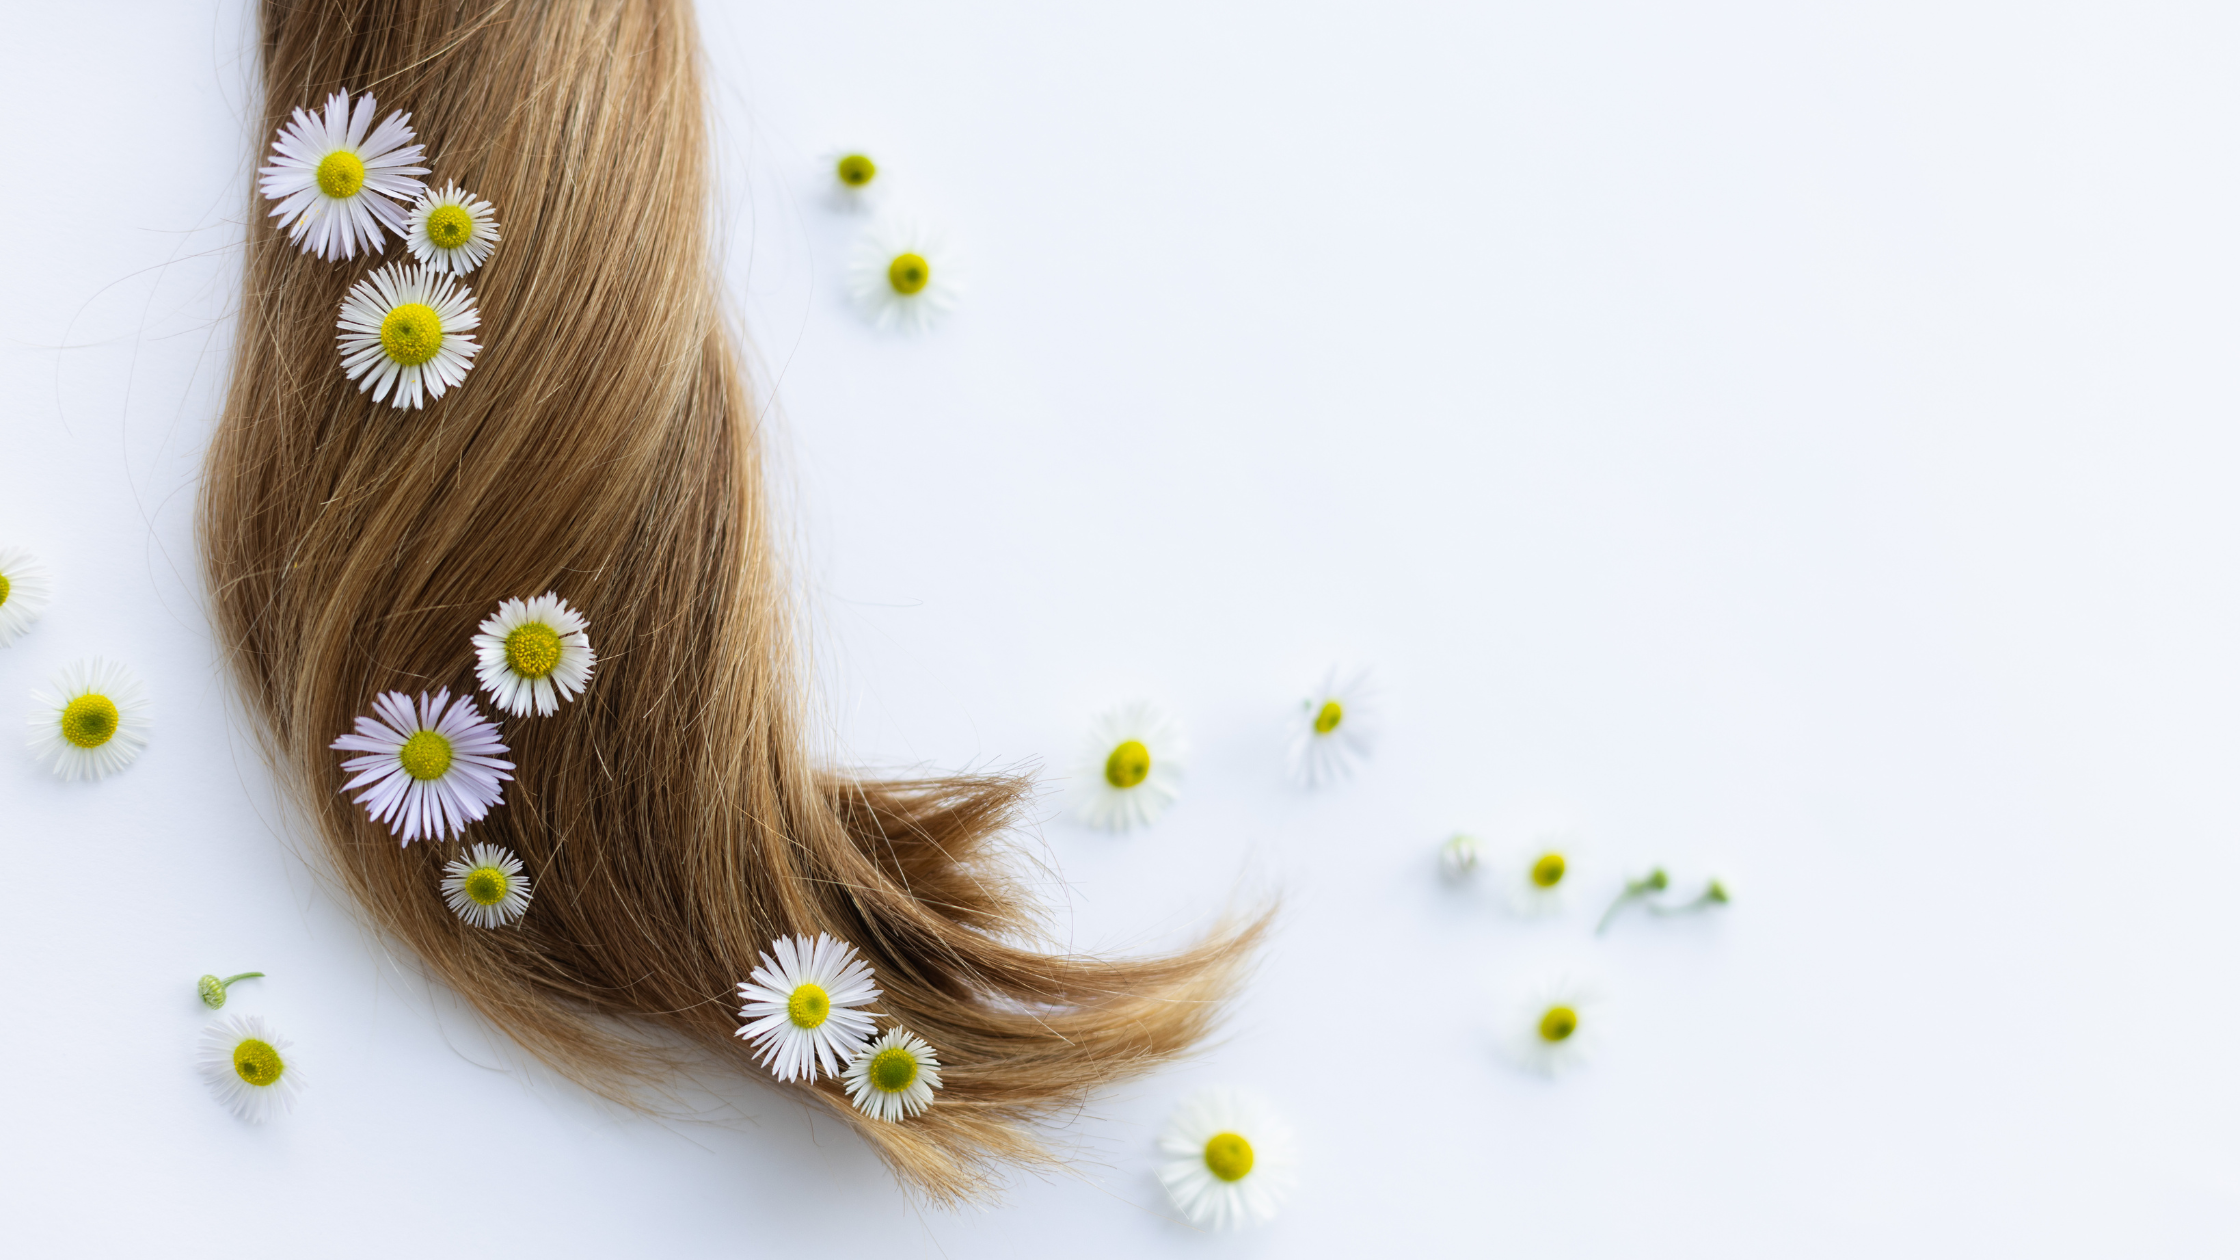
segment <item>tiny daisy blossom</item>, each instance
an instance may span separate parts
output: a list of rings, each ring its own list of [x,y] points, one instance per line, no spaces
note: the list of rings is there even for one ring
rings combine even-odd
[[[957,255],[942,235],[915,219],[886,216],[865,229],[852,252],[847,274],[849,290],[878,328],[918,332],[926,330],[953,309],[963,288]]]
[[[407,216],[404,234],[408,250],[414,258],[434,270],[462,276],[480,267],[501,240],[493,204],[467,192],[452,181],[440,190],[423,190]]]
[[[1177,1109],[1158,1140],[1164,1159],[1155,1172],[1177,1208],[1195,1225],[1221,1230],[1270,1221],[1295,1183],[1296,1144],[1290,1129],[1263,1101],[1244,1093],[1215,1089],[1194,1094]]]
[[[478,843],[465,855],[446,864],[441,889],[449,906],[465,921],[477,927],[497,928],[517,920],[525,913],[534,892],[520,861],[510,850],[498,845]]]
[[[1077,771],[1080,788],[1079,816],[1090,825],[1115,832],[1153,824],[1179,796],[1183,759],[1188,749],[1177,721],[1153,704],[1140,702],[1109,711],[1097,719],[1085,745]]]
[[[1452,837],[1441,846],[1439,858],[1441,872],[1447,879],[1457,881],[1465,879],[1474,873],[1481,860],[1481,846],[1478,840],[1466,834],[1458,834]]]
[[[880,996],[871,970],[848,944],[821,933],[815,937],[780,937],[762,957],[749,982],[738,984],[743,1024],[736,1032],[756,1047],[761,1063],[781,1081],[815,1081],[820,1067],[826,1075],[835,1075],[870,1038],[878,1012],[863,1009]]]
[[[68,781],[100,779],[130,766],[146,745],[152,716],[144,685],[124,666],[97,657],[68,664],[50,679],[47,690],[33,693],[35,707],[30,720],[34,733],[30,745],[38,761],[49,762],[56,775]]]
[[[1583,837],[1571,828],[1545,828],[1529,834],[1521,843],[1509,847],[1501,860],[1500,881],[1515,911],[1527,915],[1550,914],[1562,910],[1569,903],[1571,891],[1578,886],[1580,865],[1584,850]]]
[[[339,737],[329,748],[366,754],[343,761],[342,768],[356,775],[340,790],[366,789],[356,797],[374,821],[386,824],[406,845],[417,839],[447,838],[480,819],[503,798],[502,782],[512,778],[513,763],[502,758],[507,751],[495,724],[484,718],[468,696],[452,699],[447,688],[415,700],[399,692],[386,692],[374,701],[372,716],[359,716],[355,732]]]
[[[842,149],[829,152],[823,157],[834,204],[840,208],[852,210],[864,207],[885,185],[879,180],[880,168],[871,156],[859,149]]]
[[[0,647],[10,645],[31,627],[51,601],[52,587],[48,572],[32,553],[20,546],[0,545]]]
[[[848,1093],[860,1111],[883,1121],[896,1122],[921,1114],[931,1103],[934,1091],[941,1087],[940,1065],[930,1045],[905,1029],[894,1028],[856,1053],[842,1076]]]
[[[374,254],[382,248],[382,229],[404,236],[405,212],[401,205],[423,191],[422,145],[415,143],[407,114],[391,113],[368,135],[376,107],[371,94],[359,97],[353,109],[348,92],[337,92],[328,99],[321,117],[298,107],[273,144],[273,162],[260,170],[260,192],[279,203],[271,213],[288,225],[289,238],[308,252],[331,261],[353,257],[361,249]]]
[[[1598,989],[1569,975],[1544,980],[1513,1007],[1504,1037],[1512,1056],[1522,1067],[1551,1076],[1565,1072],[1588,1060],[1597,1048],[1607,1017]]]
[[[459,286],[453,278],[419,264],[394,263],[372,273],[350,288],[340,310],[338,342],[347,376],[379,401],[394,395],[393,405],[400,409],[417,409],[462,382],[479,347],[471,333],[480,323],[470,289]]]
[[[1305,701],[1294,727],[1289,754],[1289,767],[1292,778],[1308,787],[1324,786],[1344,778],[1373,751],[1375,731],[1375,703],[1368,672],[1362,671],[1342,678],[1337,670],[1332,670],[1315,696]]]
[[[215,1095],[241,1119],[260,1124],[279,1111],[291,1111],[304,1084],[301,1068],[290,1051],[291,1043],[272,1030],[260,1016],[215,1018],[204,1030],[198,1056],[199,1070]]]
[[[553,714],[561,701],[573,699],[588,684],[596,658],[587,636],[587,620],[553,592],[528,600],[506,599],[493,615],[481,622],[472,641],[478,653],[477,678],[498,709],[519,716]]]

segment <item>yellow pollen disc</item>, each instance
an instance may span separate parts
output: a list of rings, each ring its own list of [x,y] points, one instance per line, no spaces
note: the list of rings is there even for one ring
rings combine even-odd
[[[1144,782],[1150,772],[1152,759],[1148,748],[1140,741],[1130,740],[1119,744],[1109,756],[1104,771],[1106,780],[1112,787],[1123,789],[1133,788]]]
[[[426,234],[432,243],[445,250],[455,249],[466,243],[473,234],[474,223],[471,215],[462,205],[446,204],[433,208],[423,221]]]
[[[875,177],[877,168],[871,159],[861,154],[850,154],[839,159],[837,166],[837,176],[843,184],[857,188],[867,185]]]
[[[1343,718],[1343,707],[1337,700],[1329,700],[1322,705],[1313,722],[1315,732],[1319,735],[1326,735],[1338,728]]]
[[[873,1087],[885,1093],[898,1093],[908,1088],[916,1081],[918,1074],[918,1062],[910,1052],[899,1046],[890,1046],[874,1056],[868,1066],[867,1077]]]
[[[1567,868],[1566,859],[1559,853],[1546,853],[1536,860],[1530,871],[1530,877],[1534,885],[1543,889],[1553,888],[1559,884],[1565,876]]]
[[[71,699],[64,709],[61,720],[61,730],[65,739],[74,746],[87,749],[99,747],[109,741],[117,732],[120,716],[118,708],[108,697],[90,693]]]
[[[559,663],[561,655],[561,637],[554,628],[541,622],[528,622],[508,633],[504,644],[507,664],[516,673],[529,679],[542,679],[550,675]]]
[[[1555,1043],[1563,1041],[1575,1033],[1579,1022],[1577,1013],[1570,1007],[1556,1006],[1549,1009],[1540,1021],[1538,1031],[1541,1038],[1546,1042]]]
[[[923,256],[913,253],[905,253],[896,257],[890,264],[888,271],[890,283],[895,292],[904,295],[914,295],[922,291],[930,281],[930,265]]]
[[[347,198],[357,195],[365,184],[366,172],[363,161],[354,153],[338,150],[326,156],[318,165],[315,176],[316,182],[321,191],[330,198]]]
[[[1225,1182],[1237,1182],[1250,1173],[1254,1164],[1254,1154],[1250,1143],[1242,1136],[1233,1132],[1222,1132],[1208,1139],[1204,1149],[1203,1157],[1207,1168],[1216,1177]]]
[[[436,356],[443,340],[440,318],[434,308],[422,303],[404,303],[391,310],[381,324],[380,340],[386,354],[397,363],[408,367],[424,364]]]
[[[469,899],[481,906],[495,906],[505,900],[510,888],[510,880],[503,870],[493,867],[479,867],[468,872],[462,881],[463,890]]]
[[[283,1060],[275,1047],[262,1040],[249,1038],[241,1041],[233,1051],[232,1060],[237,1075],[245,1082],[253,1086],[266,1087],[273,1085],[281,1078],[284,1070]]]
[[[416,732],[407,739],[399,753],[399,761],[407,773],[414,779],[424,781],[440,778],[449,770],[453,759],[452,745],[446,737],[436,731],[423,729]]]
[[[0,606],[4,606],[10,594],[12,586],[5,574],[0,574]]]
[[[789,1019],[794,1026],[804,1029],[814,1029],[826,1022],[830,1014],[830,1001],[826,990],[814,984],[803,984],[796,988],[788,999],[787,1010]]]

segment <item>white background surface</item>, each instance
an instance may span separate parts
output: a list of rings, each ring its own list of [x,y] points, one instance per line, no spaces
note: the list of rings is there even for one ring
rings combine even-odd
[[[749,1085],[699,1123],[622,1115],[537,1071],[358,928],[307,868],[216,671],[188,527],[227,355],[253,135],[244,5],[13,5],[1,58],[0,534],[44,553],[61,590],[44,623],[0,658],[10,703],[72,656],[110,653],[151,680],[161,727],[136,768],[91,788],[0,756],[0,956],[7,960],[0,1230],[22,1254],[1068,1255],[2229,1255],[2240,1245],[2235,1046],[2235,371],[2234,15],[2205,4],[1832,4],[714,4],[703,21],[723,122],[731,280],[776,411],[836,749],[873,764],[1068,766],[1092,713],[1140,695],[1173,703],[1197,745],[1185,800],[1158,829],[1117,840],[1054,819],[1028,842],[1061,871],[1059,934],[1098,949],[1177,942],[1227,906],[1282,892],[1283,926],[1223,1045],[1116,1094],[1070,1127],[1080,1178],[1019,1182],[1004,1208],[950,1215],[913,1205],[854,1140]],[[1436,842],[1552,808],[1591,829],[1596,901],[1648,861],[1730,876],[1741,900],[1717,921],[1519,922],[1432,877]],[[1249,1084],[1280,1102],[1307,1143],[1304,1191],[1271,1229],[1212,1238],[1173,1223],[1149,1174],[1151,1134],[1177,1098],[1201,1083]],[[958,319],[918,341],[874,335],[841,299],[847,222],[818,202],[819,153],[858,143],[971,248],[975,286]],[[297,1041],[312,1085],[296,1115],[259,1130],[234,1122],[193,1076],[197,973],[255,968],[230,1010],[266,1014]],[[1603,977],[1613,1028],[1594,1064],[1553,1084],[1510,1071],[1490,1050],[1503,993],[1558,965]],[[1314,797],[1281,782],[1283,723],[1331,662],[1378,667],[1387,738],[1365,776]]]

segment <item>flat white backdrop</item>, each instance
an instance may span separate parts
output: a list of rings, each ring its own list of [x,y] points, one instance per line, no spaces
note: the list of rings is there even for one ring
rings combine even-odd
[[[218,4],[13,5],[0,63],[0,275],[0,534],[46,556],[60,595],[35,633],[0,654],[0,694],[15,699],[75,655],[115,655],[151,681],[161,725],[138,766],[98,786],[58,784],[19,753],[0,757],[0,955],[9,962],[0,1232],[22,1254],[856,1254],[943,1255],[2230,1255],[2240,1243],[2235,1001],[2236,409],[2238,14],[2220,6],[2140,3],[1269,4],[709,3],[702,17],[722,144],[727,283],[758,356],[835,757],[879,766],[1042,766],[1053,816],[1021,843],[1051,868],[1055,935],[1083,949],[1157,948],[1272,894],[1286,900],[1258,979],[1203,1057],[1109,1094],[1063,1130],[1080,1175],[1017,1181],[1001,1208],[948,1214],[912,1202],[853,1139],[758,1086],[721,1085],[689,1120],[619,1113],[537,1069],[353,920],[316,877],[216,670],[189,516],[230,345],[254,135],[248,8]],[[1648,862],[1730,878],[1740,900],[1717,919],[1521,922],[1433,878],[1436,844],[1563,810],[1593,836],[1592,901]],[[1175,1223],[1150,1175],[1152,1134],[1178,1097],[1209,1082],[1255,1087],[1287,1110],[1306,1144],[1302,1192],[1272,1228],[1212,1237]],[[897,188],[968,247],[974,287],[955,321],[921,340],[876,335],[843,300],[849,221],[822,203],[820,154],[869,146]],[[1197,745],[1185,799],[1156,830],[1113,839],[1056,816],[1085,724],[1100,707],[1145,695],[1175,706]],[[259,1130],[231,1120],[194,1078],[195,975],[251,968],[231,1010],[266,1014],[297,1041],[311,1086],[296,1114]],[[1491,1049],[1503,994],[1554,967],[1601,977],[1613,1028],[1594,1064],[1552,1084],[1508,1069]],[[1376,667],[1386,738],[1350,786],[1308,796],[1280,777],[1283,724],[1327,666]]]

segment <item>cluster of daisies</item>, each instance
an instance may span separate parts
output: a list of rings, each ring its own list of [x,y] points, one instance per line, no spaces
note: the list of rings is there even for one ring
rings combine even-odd
[[[751,1044],[759,1062],[781,1082],[813,1083],[820,1075],[839,1078],[854,1105],[866,1116],[896,1124],[924,1113],[942,1083],[937,1053],[925,1040],[899,1026],[878,1027],[883,1014],[868,1008],[881,996],[871,969],[848,944],[821,933],[815,937],[781,936],[762,954],[748,981],[738,984],[741,1025],[736,1034]]]
[[[844,278],[850,295],[876,327],[911,332],[928,330],[954,309],[966,286],[960,254],[948,236],[919,214],[885,205],[892,179],[868,153],[852,149],[832,152],[823,158],[831,205],[850,213],[872,212],[849,252]]]
[[[345,375],[374,397],[402,409],[419,409],[462,383],[479,348],[473,333],[481,321],[470,290],[458,282],[487,260],[501,239],[494,206],[451,182],[434,189],[418,177],[431,173],[406,114],[392,113],[376,122],[375,98],[335,92],[317,114],[298,107],[274,141],[270,163],[259,170],[261,193],[275,204],[271,213],[302,251],[331,262],[378,257],[392,235],[403,241],[410,258],[379,267],[353,285],[340,307],[338,347]]]

